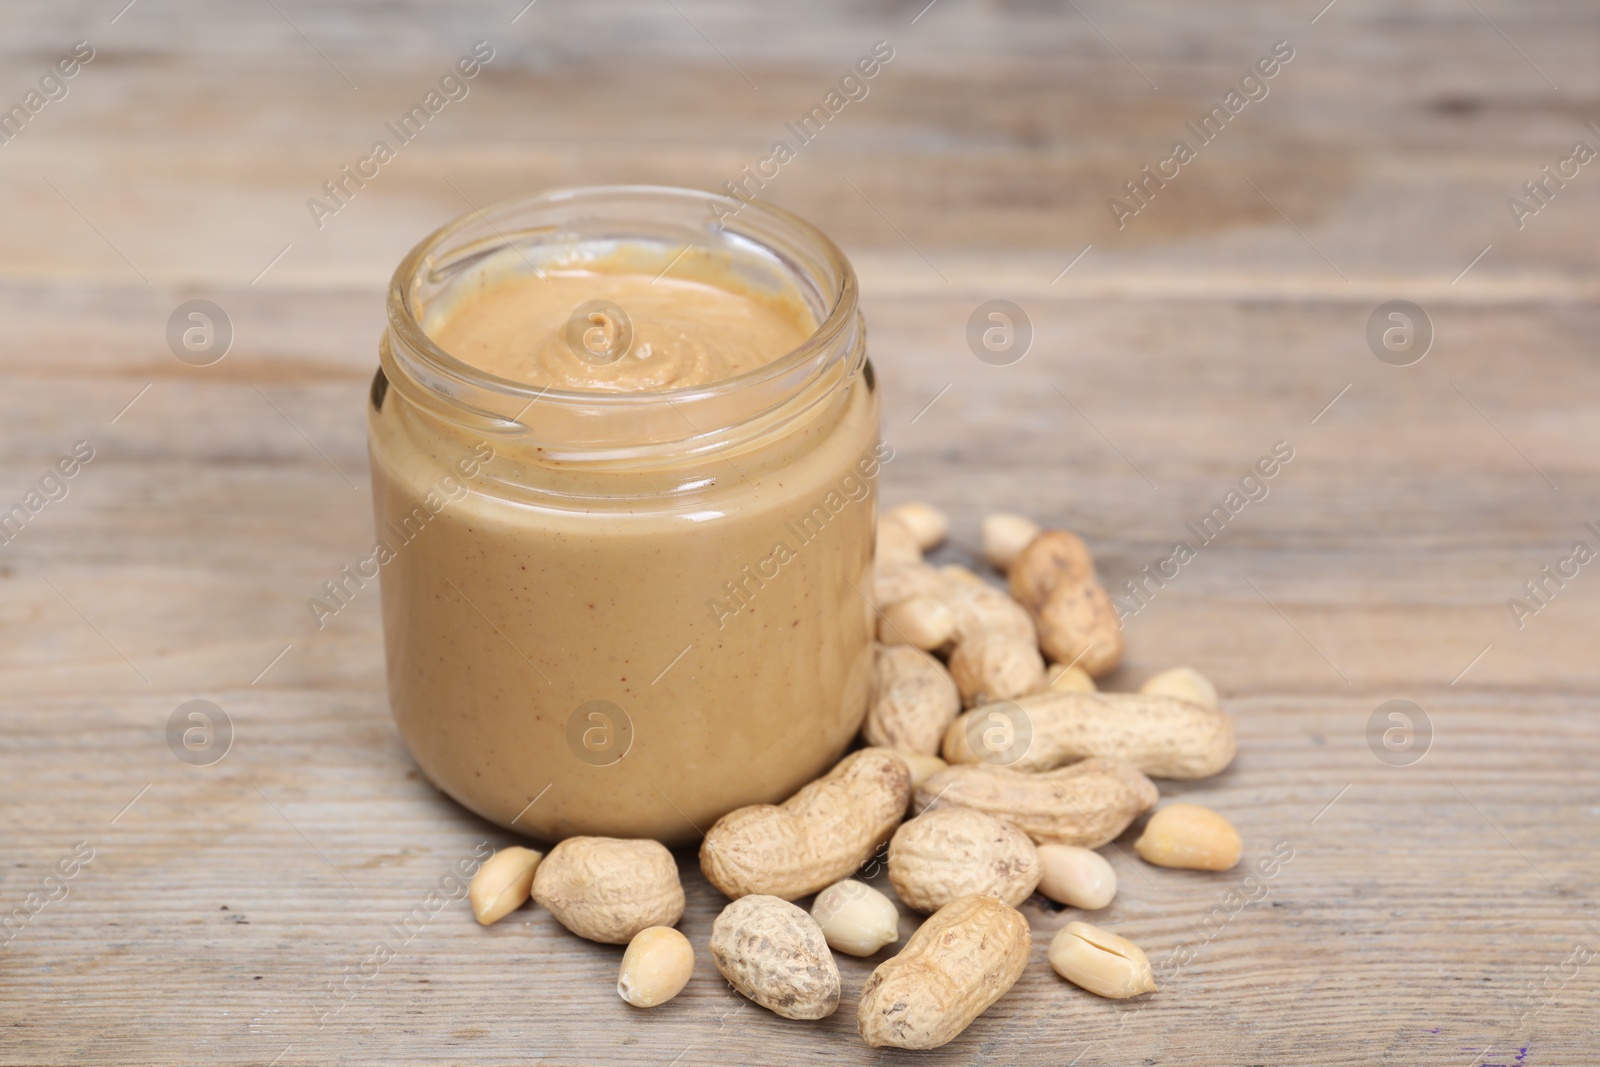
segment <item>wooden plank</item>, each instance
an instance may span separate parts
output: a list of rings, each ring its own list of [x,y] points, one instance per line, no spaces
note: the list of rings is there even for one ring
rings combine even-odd
[[[705,1064],[893,1061],[855,1037],[854,999],[873,962],[843,959],[845,1002],[829,1021],[793,1024],[746,1004],[702,964],[682,998],[650,1014],[626,1008],[611,992],[620,951],[576,940],[536,908],[487,930],[453,902],[404,937],[392,931],[478,845],[510,840],[433,792],[402,749],[387,715],[375,588],[318,630],[304,602],[371,539],[362,417],[389,270],[417,237],[473,204],[552,185],[638,180],[715,188],[755,160],[877,39],[893,42],[895,60],[764,192],[834,234],[859,268],[894,460],[885,468],[884,500],[929,499],[955,517],[950,559],[971,560],[982,514],[1007,508],[1082,530],[1114,592],[1155,562],[1278,440],[1296,453],[1270,487],[1127,621],[1129,653],[1111,688],[1185,661],[1211,673],[1240,722],[1240,760],[1217,780],[1162,787],[1229,813],[1255,862],[1285,841],[1294,858],[1234,913],[1225,901],[1245,876],[1158,871],[1132,859],[1129,834],[1108,852],[1123,889],[1101,920],[1164,959],[1187,945],[1196,955],[1142,1005],[1114,1005],[1065,986],[1043,961],[1050,935],[1074,915],[1033,898],[1034,959],[1020,984],[932,1063],[1583,1063],[1598,1027],[1592,911],[1600,585],[1586,567],[1519,629],[1505,604],[1600,521],[1593,363],[1600,180],[1587,167],[1519,230],[1504,202],[1592,129],[1594,12],[1551,1],[1519,6],[1175,4],[882,3],[557,5],[477,2],[442,9],[302,4],[92,9],[27,0],[9,7],[0,101],[13,100],[75,39],[93,40],[98,56],[0,155],[0,507],[10,506],[80,439],[96,456],[0,553],[0,916],[21,905],[79,841],[94,858],[0,950],[0,1062]],[[477,38],[498,51],[472,89],[319,231],[304,203]],[[1255,102],[1120,231],[1104,203],[1280,39],[1298,54]],[[194,296],[217,301],[235,326],[234,350],[208,369],[178,363],[163,340],[171,309]],[[1422,303],[1437,332],[1427,359],[1404,369],[1374,359],[1363,333],[1376,304],[1397,297]],[[974,306],[996,296],[1021,303],[1037,331],[1028,356],[1009,368],[979,363],[963,339]],[[196,697],[225,707],[236,733],[227,757],[206,769],[175,761],[164,738],[173,708]],[[1420,763],[1388,767],[1369,748],[1369,716],[1390,698],[1422,705],[1435,735]],[[682,851],[689,937],[702,948],[721,901]],[[396,957],[337,992],[384,941]]]

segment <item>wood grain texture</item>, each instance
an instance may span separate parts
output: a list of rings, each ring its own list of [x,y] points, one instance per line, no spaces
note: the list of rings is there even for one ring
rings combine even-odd
[[[931,500],[955,518],[950,559],[968,558],[987,510],[1021,510],[1084,534],[1112,591],[1158,560],[1279,440],[1295,459],[1127,623],[1128,656],[1111,689],[1182,662],[1205,669],[1238,717],[1240,758],[1219,778],[1161,788],[1228,813],[1253,865],[1282,843],[1294,856],[1272,880],[1151,869],[1131,857],[1129,834],[1108,850],[1122,893],[1095,921],[1184,966],[1150,999],[1122,1006],[1068,988],[1044,963],[1049,937],[1076,914],[1028,901],[1035,956],[1021,982],[954,1043],[917,1063],[1557,1065],[1589,1062],[1600,1015],[1597,923],[1594,845],[1600,838],[1600,578],[1586,566],[1518,630],[1505,603],[1600,523],[1600,420],[1595,420],[1600,164],[1588,165],[1518,230],[1505,202],[1578,140],[1600,145],[1595,10],[1575,3],[1294,2],[903,0],[747,5],[724,0],[343,4],[23,3],[6,5],[0,104],[10,107],[75,40],[91,40],[97,57],[0,152],[0,508],[11,506],[81,439],[96,457],[0,551],[0,916],[22,906],[80,841],[94,858],[0,946],[0,1063],[703,1064],[909,1061],[856,1038],[854,1001],[874,962],[840,958],[845,1001],[822,1023],[791,1023],[743,1002],[703,959],[683,996],[652,1013],[627,1008],[613,993],[621,949],[579,942],[536,908],[484,930],[458,902],[401,934],[395,928],[478,845],[509,842],[422,782],[397,738],[386,709],[375,587],[318,631],[304,601],[371,541],[362,410],[391,267],[422,234],[474,205],[552,185],[639,181],[715,188],[755,161],[879,39],[896,57],[763,194],[834,234],[859,268],[894,460],[884,469],[885,501]],[[497,49],[483,75],[321,230],[304,204],[479,38]],[[1281,39],[1296,58],[1121,231],[1104,204]],[[186,367],[166,349],[167,316],[189,298],[215,300],[233,320],[234,349],[214,367]],[[199,697],[224,706],[236,730],[227,758],[205,769],[179,763],[163,736],[172,709]],[[973,307],[995,297],[1022,304],[1036,332],[1029,355],[1008,368],[978,362],[963,337]],[[1422,303],[1437,335],[1422,363],[1392,368],[1366,349],[1367,316],[1390,298]],[[1435,734],[1426,759],[1400,768],[1374,758],[1367,721],[1390,698],[1425,707]],[[687,935],[702,949],[721,901],[684,851]],[[380,943],[395,954],[370,977],[362,967]]]

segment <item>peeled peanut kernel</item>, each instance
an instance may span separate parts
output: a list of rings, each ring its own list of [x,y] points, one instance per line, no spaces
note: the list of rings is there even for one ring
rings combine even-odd
[[[955,618],[949,607],[939,600],[925,596],[915,596],[885,608],[879,619],[878,631],[879,639],[885,645],[907,644],[925,651],[936,650],[951,640],[955,632]]]
[[[833,950],[857,957],[871,956],[885,946],[898,941],[898,910],[889,898],[874,888],[854,880],[844,880],[825,889],[817,895],[811,910],[812,917],[820,927],[828,944]]]
[[[476,920],[482,925],[492,924],[529,901],[535,871],[542,858],[542,853],[520,846],[513,846],[498,851],[478,869],[470,883],[468,897]]]
[[[1219,707],[1218,695],[1214,686],[1205,676],[1192,667],[1182,666],[1163,671],[1147,680],[1139,689],[1140,693],[1164,695],[1186,700],[1213,710]]]
[[[1047,844],[1036,847],[1042,874],[1037,890],[1048,898],[1059,903],[1085,910],[1098,910],[1109,905],[1117,892],[1117,878],[1109,863],[1098,853],[1092,850],[1074,846]]]
[[[1131,941],[1083,922],[1071,922],[1057,932],[1050,945],[1048,959],[1053,969],[1064,978],[1089,991],[1103,997],[1118,999],[1136,996],[1156,989],[1151,965],[1145,953]]]
[[[1047,669],[1048,688],[1056,691],[1097,692],[1097,686],[1092,676],[1079,665],[1049,665]]]
[[[640,931],[629,943],[622,960],[617,987],[618,995],[628,1004],[642,1008],[654,1007],[674,998],[684,988],[692,973],[694,965],[694,952],[688,938],[672,927],[655,926]]]
[[[949,526],[949,519],[941,510],[925,503],[910,503],[895,507],[886,512],[885,517],[897,521],[909,531],[923,551],[936,547],[947,538]]]
[[[1242,855],[1242,842],[1235,828],[1220,814],[1202,806],[1180,802],[1167,805],[1152,815],[1134,848],[1148,862],[1162,867],[1222,871],[1234,867]]]
[[[914,791],[933,774],[946,768],[948,764],[937,756],[918,753],[896,752],[907,765],[911,774],[911,784]]]
[[[982,521],[981,534],[984,555],[993,566],[1002,571],[1007,571],[1017,556],[1042,530],[1037,524],[1022,516],[1004,513],[996,513],[988,516]]]

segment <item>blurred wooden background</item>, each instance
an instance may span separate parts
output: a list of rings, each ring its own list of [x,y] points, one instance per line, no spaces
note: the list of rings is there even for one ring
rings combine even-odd
[[[506,836],[457,810],[418,779],[387,718],[375,588],[318,632],[304,601],[371,542],[362,417],[389,270],[421,235],[473,205],[557,185],[642,181],[713,188],[756,161],[880,39],[895,58],[763,192],[832,233],[857,264],[886,403],[885,500],[927,499],[950,510],[964,546],[987,510],[1023,510],[1086,535],[1113,589],[1158,559],[1279,440],[1296,458],[1128,624],[1129,657],[1114,688],[1181,662],[1210,672],[1240,720],[1240,760],[1219,780],[1173,788],[1229,813],[1246,837],[1248,864],[1288,841],[1295,858],[1139,1011],[1081,994],[1048,971],[1043,947],[1072,913],[1028,903],[1036,957],[1022,983],[955,1043],[925,1058],[934,1063],[1554,1065],[1586,1061],[1600,1026],[1595,844],[1600,838],[1600,570],[1582,566],[1519,630],[1505,603],[1584,541],[1600,549],[1600,421],[1595,418],[1600,162],[1579,168],[1519,230],[1506,201],[1583,141],[1600,149],[1599,11],[1581,4],[1492,0],[1229,2],[1059,0],[740,4],[725,0],[347,3],[18,0],[0,12],[0,108],[17,104],[80,39],[95,55],[0,151],[0,510],[20,502],[80,440],[95,456],[0,549],[0,915],[23,915],[0,940],[0,1063],[513,1063],[674,1065],[911,1061],[859,1044],[853,998],[873,964],[843,959],[846,1003],[825,1023],[793,1024],[745,1004],[703,963],[684,996],[651,1014],[627,1009],[612,991],[620,951],[579,942],[535,909],[487,931],[451,903],[370,977],[363,962],[456,863]],[[1153,871],[1112,852],[1124,889],[1100,921],[1161,958],[1185,942],[1242,877]],[[495,50],[481,76],[320,230],[305,204],[480,39]],[[1122,230],[1105,206],[1281,40],[1295,58]],[[232,719],[232,750],[214,766],[188,767],[168,752],[167,719],[189,699],[214,700]],[[1020,363],[990,367],[967,350],[967,317],[990,298],[1023,306],[1036,336]],[[1435,333],[1427,358],[1404,368],[1380,362],[1364,338],[1374,308],[1397,298],[1421,305]],[[168,316],[191,298],[220,305],[235,334],[226,359],[194,368],[168,350]],[[1399,767],[1376,758],[1368,718],[1388,699],[1415,701],[1433,724],[1427,758]],[[719,903],[685,854],[689,935],[702,946]],[[61,892],[45,875],[93,850]]]

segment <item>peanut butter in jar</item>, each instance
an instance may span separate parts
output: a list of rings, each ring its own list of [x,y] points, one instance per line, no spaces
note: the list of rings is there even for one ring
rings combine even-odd
[[[822,234],[785,212],[684,190],[618,187],[549,194],[464,217],[421,243],[396,271],[368,422],[377,521],[390,704],[402,736],[424,773],[442,790],[484,818],[538,839],[595,834],[690,843],[729,809],[782,799],[827,769],[858,731],[871,677],[871,558],[877,474],[891,453],[879,440],[879,412],[849,263]]]

